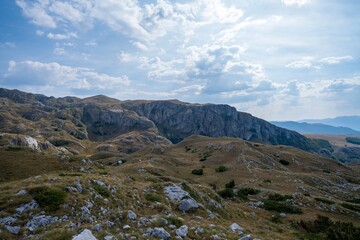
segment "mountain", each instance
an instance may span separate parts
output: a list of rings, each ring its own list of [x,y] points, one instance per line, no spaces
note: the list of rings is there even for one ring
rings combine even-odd
[[[353,129],[357,131],[360,131],[360,116],[340,116],[335,118],[317,119],[310,119],[302,120],[299,122],[316,123],[320,123],[334,126],[338,126],[345,127]]]
[[[277,239],[281,240],[310,239],[357,239],[360,231],[359,205],[360,171],[359,165],[355,163],[344,164],[312,152],[332,156],[333,150],[329,142],[309,139],[295,132],[282,128],[226,105],[184,103],[176,100],[160,101],[121,101],[101,95],[82,99],[74,97],[55,98],[42,95],[26,93],[16,90],[0,89],[0,239],[170,239]],[[337,151],[339,158],[347,158],[349,152]],[[352,158],[356,158],[357,152],[351,151]]]
[[[176,100],[160,101],[147,101],[143,100],[127,101],[122,101],[101,95],[83,99],[72,97],[57,98],[36,94],[27,93],[16,90],[0,89],[1,108],[0,113],[0,131],[11,133],[28,135],[56,145],[72,142],[72,146],[78,146],[81,141],[88,140],[110,145],[120,145],[125,142],[129,144],[119,150],[125,153],[136,151],[153,141],[164,144],[176,143],[191,135],[200,135],[212,137],[233,137],[251,141],[269,144],[277,144],[293,146],[308,151],[319,152],[323,144],[315,140],[311,140],[293,131],[278,127],[264,120],[255,117],[247,113],[239,112],[233,107],[226,105],[204,104],[193,104],[181,102]],[[82,147],[76,147],[73,152],[80,152]]]
[[[329,125],[318,123],[297,122],[291,121],[272,121],[271,123],[279,127],[285,128],[288,129],[304,134],[324,134],[343,135],[350,134],[360,135],[360,131],[356,131],[350,128],[344,127],[336,127]]]

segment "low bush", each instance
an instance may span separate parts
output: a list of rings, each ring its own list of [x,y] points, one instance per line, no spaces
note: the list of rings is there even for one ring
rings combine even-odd
[[[168,221],[169,225],[174,225],[178,228],[182,226],[183,224],[182,220],[179,219],[174,217],[167,217],[166,220]]]
[[[238,194],[247,196],[250,195],[255,195],[261,192],[259,189],[256,189],[247,187],[245,188],[241,188],[238,190]]]
[[[281,202],[270,200],[264,200],[264,206],[263,206],[265,210],[272,211],[281,212],[285,213],[298,214],[302,213],[302,211],[300,208],[286,204]]]
[[[94,185],[94,189],[102,196],[108,198],[106,197],[110,197],[110,193],[108,189],[104,187],[98,185]]]
[[[286,160],[282,159],[278,161],[281,163],[281,164],[286,166],[290,164],[290,162]]]
[[[285,201],[289,199],[292,199],[292,196],[290,195],[282,195],[277,193],[273,193],[268,196],[268,200],[277,201]]]
[[[341,206],[348,209],[355,211],[360,212],[360,205],[351,204],[347,203],[342,203]]]
[[[193,169],[191,173],[194,175],[203,175],[204,173],[203,174],[203,169]]]
[[[31,194],[41,207],[47,210],[52,211],[59,209],[60,205],[64,204],[67,196],[67,192],[63,190],[57,189],[50,189],[46,187],[39,187],[31,189],[30,189],[29,193]]]
[[[233,180],[229,181],[229,182],[225,184],[225,188],[234,188],[235,187],[235,183],[234,180]]]
[[[300,221],[298,224],[302,229],[309,233],[312,233],[312,239],[343,240],[355,240],[359,239],[360,233],[360,227],[355,227],[352,223],[340,222],[334,222],[327,217],[323,216],[318,216],[316,220],[312,221]]]
[[[235,195],[233,191],[234,190],[230,188],[226,188],[222,190],[217,193],[223,198],[233,198]]]
[[[225,166],[222,165],[215,169],[216,172],[224,172],[228,170],[229,169]]]
[[[161,202],[162,199],[161,196],[155,193],[146,193],[144,196],[147,201],[154,202]]]
[[[335,202],[330,200],[318,197],[315,197],[314,199],[319,202],[322,202],[328,204],[334,204]]]

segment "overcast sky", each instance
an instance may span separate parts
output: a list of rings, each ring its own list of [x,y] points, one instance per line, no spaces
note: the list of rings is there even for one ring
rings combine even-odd
[[[81,97],[103,94],[123,100],[130,99],[178,99],[185,102],[202,103],[224,103],[267,120],[292,120],[331,117],[342,115],[360,115],[360,0],[212,0],[180,1],[160,0],[156,1],[112,0],[3,0],[0,6],[0,87],[12,88],[59,97],[71,95]]]

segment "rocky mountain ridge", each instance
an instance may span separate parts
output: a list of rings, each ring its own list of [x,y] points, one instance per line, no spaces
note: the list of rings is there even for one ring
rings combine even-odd
[[[74,97],[55,98],[37,94],[26,93],[16,90],[1,89],[0,90],[1,107],[0,116],[0,132],[23,134],[50,141],[65,140],[77,141],[81,140],[102,141],[108,141],[125,135],[131,141],[133,133],[143,136],[137,139],[143,144],[161,139],[164,144],[169,144],[169,140],[176,143],[191,135],[202,135],[212,137],[233,137],[256,142],[271,144],[277,144],[293,146],[307,151],[320,152],[322,147],[316,140],[311,140],[293,131],[278,127],[264,120],[255,117],[247,113],[239,112],[233,107],[226,105],[204,104],[194,104],[184,103],[176,100],[160,101],[145,101],[141,100],[131,101],[122,101],[104,96],[98,96],[82,99]]]

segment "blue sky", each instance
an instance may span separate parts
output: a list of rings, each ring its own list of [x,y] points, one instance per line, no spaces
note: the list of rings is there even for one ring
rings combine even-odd
[[[295,120],[307,118],[322,118],[343,115],[360,115],[360,0],[244,0],[240,1],[214,0],[180,1],[160,0],[156,1],[114,0],[2,0],[0,8],[0,87],[12,88],[59,97],[71,95],[81,97],[103,94],[122,100],[131,99],[178,99],[185,102],[230,104],[238,109],[268,120]]]

